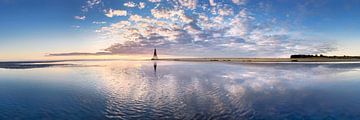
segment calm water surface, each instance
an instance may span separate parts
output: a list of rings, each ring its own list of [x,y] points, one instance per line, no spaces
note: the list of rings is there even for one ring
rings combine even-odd
[[[21,69],[0,69],[0,119],[69,119],[73,120],[80,119],[208,119],[360,119],[360,63],[299,63],[295,64],[285,63],[278,64],[268,63],[246,64],[209,63],[191,62],[159,62],[155,63],[151,61],[107,61],[85,62],[80,61],[71,63],[77,66],[57,66],[41,68]]]

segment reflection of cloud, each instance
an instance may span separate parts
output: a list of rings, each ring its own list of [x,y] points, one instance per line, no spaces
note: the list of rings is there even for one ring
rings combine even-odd
[[[259,109],[255,107],[259,102],[267,102],[260,99],[271,99],[275,93],[275,97],[285,97],[281,95],[291,94],[290,91],[296,90],[303,91],[309,86],[331,82],[329,79],[341,72],[345,72],[359,67],[359,65],[354,67],[335,71],[326,64],[306,64],[298,65],[276,64],[245,64],[235,65],[204,63],[176,63],[168,64],[168,62],[162,62],[158,63],[157,76],[153,74],[153,62],[114,62],[101,69],[102,74],[100,74],[108,93],[107,100],[107,115],[116,118],[120,118],[129,119],[133,117],[144,117],[149,114],[154,115],[149,117],[156,117],[165,116],[177,118],[185,118],[189,119],[201,113],[206,118],[213,116],[218,116],[227,117],[232,116],[236,118],[247,118],[253,115]],[[305,95],[296,97],[299,98],[307,96]]]

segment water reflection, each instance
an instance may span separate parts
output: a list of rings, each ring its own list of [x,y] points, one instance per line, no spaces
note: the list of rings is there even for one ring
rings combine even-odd
[[[156,77],[157,64],[156,60],[155,62],[154,60],[154,66],[153,64],[154,69],[154,73]]]
[[[324,64],[314,63],[301,64],[279,63],[228,64],[213,62],[206,63],[198,62],[130,61],[79,61],[68,63],[78,65],[70,67],[66,66],[50,67],[35,69],[0,69],[0,119],[49,119],[53,118],[66,119],[193,119],[357,119],[360,114],[360,63],[328,63]],[[12,116],[20,116],[15,118]]]
[[[125,64],[110,65],[104,68],[100,78],[104,80],[107,98],[107,107],[106,114],[108,118],[139,119],[151,118],[162,119],[246,119],[252,118],[261,119],[269,118],[280,119],[289,119],[313,117],[322,119],[343,117],[348,118],[355,116],[360,115],[360,106],[359,102],[352,102],[360,99],[356,93],[360,91],[358,82],[353,80],[360,78],[359,76],[349,76],[347,73],[359,75],[358,64],[347,66],[336,64],[272,64],[246,64],[236,65],[216,63],[186,63],[158,62],[162,65],[161,69],[157,69],[158,63],[154,62],[155,63]],[[339,109],[346,108],[341,110],[327,111],[330,109]],[[340,116],[343,114],[349,114],[349,116]]]
[[[56,66],[63,66],[61,67],[68,66],[74,66],[76,65],[68,64],[62,64],[56,63],[58,64],[48,63],[30,63],[14,62],[0,62],[0,68],[3,69],[29,69],[40,68],[44,68]]]

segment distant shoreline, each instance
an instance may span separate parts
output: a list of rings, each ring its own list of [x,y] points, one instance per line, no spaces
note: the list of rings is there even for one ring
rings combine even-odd
[[[360,58],[166,58],[162,59],[157,59],[153,61],[179,61],[198,62],[239,62],[243,63],[260,62],[360,62]]]
[[[162,58],[158,59],[154,59],[156,60],[150,59],[138,59],[134,60],[128,59],[83,59],[63,60],[48,60],[20,61],[0,61],[0,65],[9,64],[35,64],[42,63],[46,64],[51,63],[68,62],[75,61],[114,61],[118,60],[139,61],[178,61],[199,62],[247,62],[251,63],[252,62],[360,62],[360,58]]]
[[[331,62],[337,63],[344,62],[342,63],[360,62],[360,58],[166,58],[162,59],[158,59],[152,60],[153,59],[133,60],[129,60],[132,61],[168,61],[199,62],[217,62],[236,63],[291,63],[318,62],[322,63]],[[65,63],[61,63],[61,62],[82,61],[107,61],[122,60],[120,59],[85,59],[81,60],[60,60],[38,61],[14,61],[0,62],[0,68],[11,69],[22,69],[41,68],[45,67],[62,66],[76,66],[76,64]]]

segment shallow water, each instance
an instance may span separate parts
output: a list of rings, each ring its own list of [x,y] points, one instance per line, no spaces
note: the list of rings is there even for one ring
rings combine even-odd
[[[360,118],[360,63],[276,63],[236,64],[201,62],[173,62],[159,61],[155,63],[151,61],[89,61],[65,62],[64,64],[78,64],[73,66],[55,66],[26,69],[0,69],[0,119],[95,119],[356,119]]]

